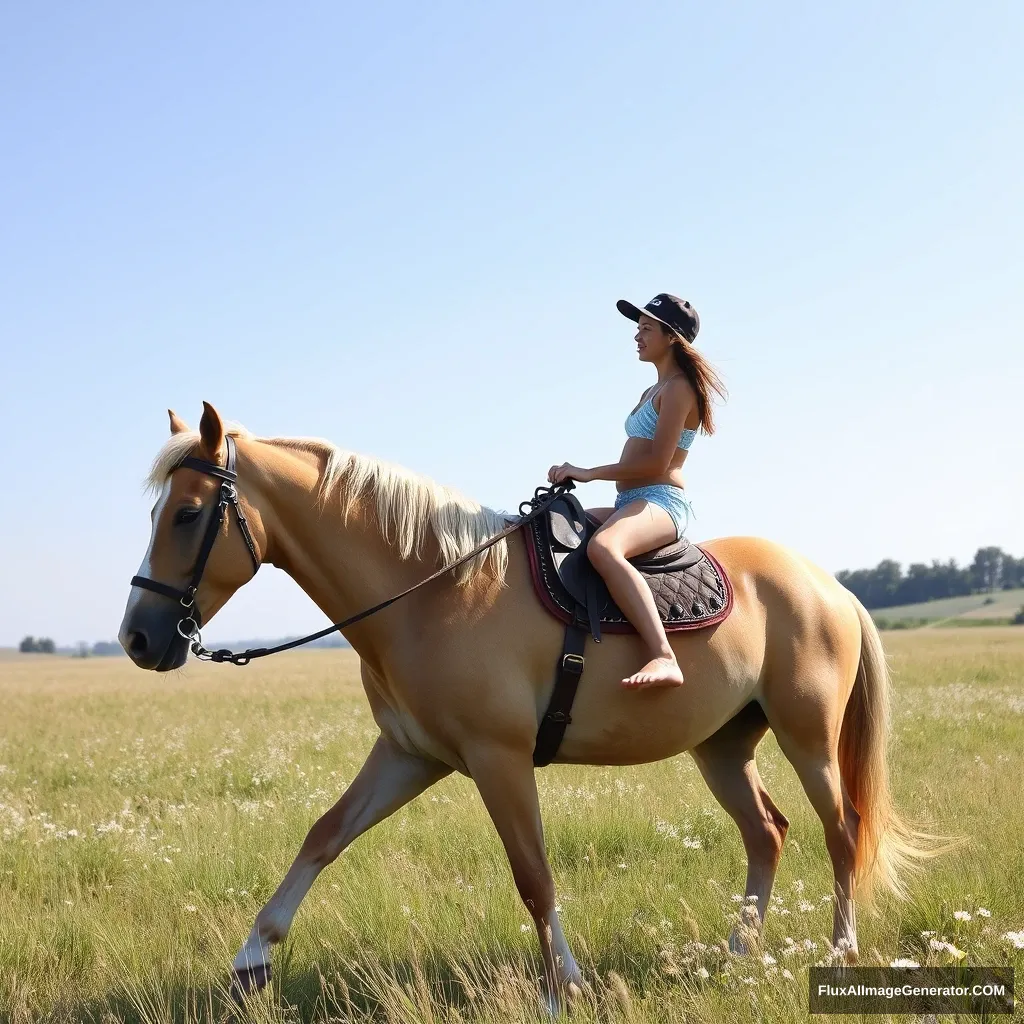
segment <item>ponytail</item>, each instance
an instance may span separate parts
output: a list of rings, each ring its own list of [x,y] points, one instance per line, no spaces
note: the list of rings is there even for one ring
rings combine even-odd
[[[671,332],[676,339],[672,344],[673,354],[679,368],[689,381],[696,395],[699,419],[699,429],[706,435],[714,434],[713,395],[717,395],[724,400],[727,396],[727,391],[723,382],[715,369],[705,357],[691,345],[679,341],[675,332]],[[662,331],[668,333],[663,325]]]

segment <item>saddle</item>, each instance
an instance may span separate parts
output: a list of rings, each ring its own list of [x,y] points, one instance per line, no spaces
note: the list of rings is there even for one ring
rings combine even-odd
[[[567,625],[562,652],[557,665],[555,687],[540,726],[533,758],[536,766],[550,764],[571,721],[570,709],[585,665],[584,650],[588,634],[600,643],[602,633],[631,633],[637,632],[611,596],[599,572],[592,565],[587,554],[587,544],[601,524],[585,513],[578,499],[567,491],[551,502],[543,514],[529,521],[524,532],[532,579],[540,601],[549,612]],[[666,632],[712,627],[724,620],[732,609],[733,590],[721,565],[709,554],[685,538],[628,560],[641,572],[650,588]]]

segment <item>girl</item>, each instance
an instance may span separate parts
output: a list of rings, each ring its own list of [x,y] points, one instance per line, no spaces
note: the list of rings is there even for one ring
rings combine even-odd
[[[684,491],[682,468],[697,431],[713,434],[712,393],[725,397],[725,387],[715,370],[692,345],[699,329],[699,317],[689,302],[662,292],[641,309],[622,299],[616,304],[619,311],[639,325],[635,339],[639,360],[653,364],[659,377],[625,421],[627,439],[617,463],[587,469],[566,463],[550,468],[547,479],[553,484],[568,478],[581,482],[615,480],[618,493],[614,507],[589,510],[602,524],[589,543],[587,554],[604,579],[610,593],[646,643],[653,657],[637,672],[621,681],[630,688],[683,684],[683,677],[645,580],[626,559],[681,539],[692,513]]]

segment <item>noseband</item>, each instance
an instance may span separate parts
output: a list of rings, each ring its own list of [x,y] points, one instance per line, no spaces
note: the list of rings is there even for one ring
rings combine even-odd
[[[234,437],[226,436],[226,466],[221,467],[214,463],[193,457],[185,457],[172,469],[189,468],[221,480],[218,502],[207,526],[189,583],[184,590],[142,576],[133,576],[131,586],[146,589],[179,602],[185,612],[177,624],[178,634],[191,643],[201,642],[200,632],[201,616],[195,604],[195,597],[215,541],[228,513],[228,507],[232,507],[241,532],[252,559],[255,572],[260,568],[260,562],[247,521],[240,506],[237,490],[236,449]]]

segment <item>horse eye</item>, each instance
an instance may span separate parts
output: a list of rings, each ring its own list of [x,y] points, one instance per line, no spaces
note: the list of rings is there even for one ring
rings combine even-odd
[[[197,507],[180,508],[175,516],[174,525],[184,525],[192,523],[199,519],[202,509]]]

